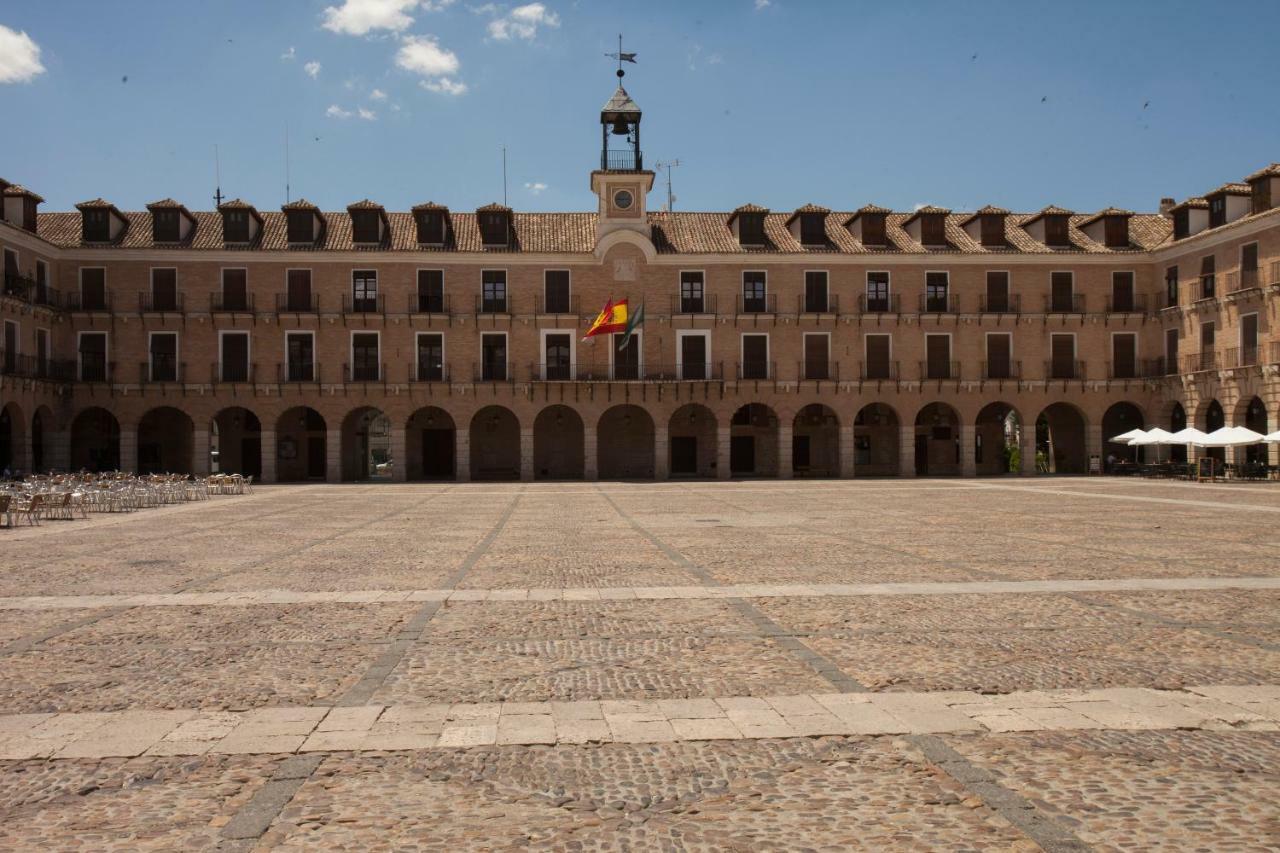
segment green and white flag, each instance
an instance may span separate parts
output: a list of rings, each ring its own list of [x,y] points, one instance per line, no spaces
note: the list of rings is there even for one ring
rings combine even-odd
[[[622,339],[619,343],[619,349],[624,348],[631,342],[635,330],[643,324],[645,315],[644,303],[642,302],[640,308],[632,315],[628,318]]]

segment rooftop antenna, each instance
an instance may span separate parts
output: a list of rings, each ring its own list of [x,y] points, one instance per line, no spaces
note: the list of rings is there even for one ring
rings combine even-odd
[[[220,207],[222,202],[223,197],[220,186],[220,161],[218,145],[215,143],[215,177],[216,185],[214,198],[216,207]]]
[[[286,123],[285,132],[285,159],[286,181],[286,204],[291,203],[290,170],[290,158],[289,135],[288,125]]]
[[[666,173],[667,195],[667,201],[666,210],[669,212],[674,210],[674,205],[676,198],[673,193],[672,186],[671,168],[681,166],[681,161],[677,158],[666,162],[660,161],[655,164],[659,170],[665,169]]]
[[[507,150],[506,145],[502,145],[502,163],[503,185],[503,205],[508,207],[508,191],[507,168],[507,160],[506,156]]]

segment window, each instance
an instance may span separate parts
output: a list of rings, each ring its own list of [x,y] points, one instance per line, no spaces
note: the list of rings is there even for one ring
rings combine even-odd
[[[1176,327],[1165,330],[1165,357],[1164,374],[1168,375],[1176,373],[1177,369],[1179,350],[1179,331]]]
[[[804,311],[810,313],[824,313],[829,311],[828,280],[828,273],[824,271],[810,271],[805,273]]]
[[[696,314],[705,312],[704,275],[699,271],[685,271],[680,273],[680,299],[679,314]]]
[[[807,246],[821,246],[826,245],[827,241],[825,226],[826,215],[818,213],[807,213],[801,215],[800,220],[801,244]]]
[[[416,360],[416,374],[418,381],[445,381],[444,338],[442,334],[436,333],[419,333],[417,337]]]
[[[380,369],[380,335],[376,332],[354,332],[351,339],[351,364],[350,379],[355,382],[366,381],[377,381],[381,378]]]
[[[949,379],[954,378],[951,362],[951,340],[949,334],[926,334],[926,369],[924,379]]]
[[[1005,312],[1010,311],[1009,285],[1009,273],[1005,271],[987,271],[986,279],[985,311],[990,312]]]
[[[314,335],[310,332],[287,332],[286,337],[286,381],[295,382],[308,382],[317,380],[314,361]]]
[[[24,289],[18,280],[20,274],[18,254],[6,248],[3,252],[3,287],[6,294],[14,293],[20,295]]]
[[[83,238],[85,242],[110,242],[110,212],[105,209],[90,209],[82,212],[83,232]]]
[[[1069,379],[1078,378],[1076,374],[1075,353],[1075,337],[1071,334],[1051,334],[1051,359],[1049,375],[1053,379]]]
[[[16,322],[6,320],[3,325],[3,353],[0,362],[0,372],[11,374],[17,372],[18,363],[19,327]]]
[[[1251,187],[1251,214],[1258,214],[1271,209],[1271,179],[1265,176],[1252,182]]]
[[[358,210],[351,213],[352,230],[354,243],[373,244],[380,242],[381,238],[380,230],[381,218],[378,212],[373,210]]]
[[[866,311],[870,313],[888,313],[890,309],[890,274],[886,272],[868,272],[866,284]]]
[[[220,381],[225,382],[250,382],[249,337],[248,332],[221,332],[219,337],[220,351]]]
[[[1173,212],[1174,234],[1175,240],[1187,238],[1190,233],[1190,217],[1188,208],[1183,208]]]
[[[741,340],[741,359],[740,374],[742,379],[768,379],[770,374],[768,334],[743,334]]]
[[[48,329],[41,328],[36,330],[36,375],[41,378],[49,377],[50,345],[50,333]]]
[[[228,210],[223,213],[224,243],[248,243],[250,239],[249,211],[244,210]]]
[[[1137,377],[1137,336],[1133,333],[1113,333],[1112,338],[1112,377],[1118,379],[1129,379]]]
[[[35,270],[36,302],[45,303],[49,302],[48,273],[48,268],[46,262],[42,260],[36,260]],[[1254,247],[1255,269],[1256,269],[1256,244],[1252,244]]]
[[[1216,336],[1216,327],[1212,321],[1202,323],[1200,329],[1200,351],[1199,356],[1192,368],[1194,370],[1212,370],[1216,365],[1216,354],[1215,350]]]
[[[417,274],[417,312],[422,313],[446,313],[443,283],[443,270],[419,270]]]
[[[179,380],[177,359],[178,355],[178,337],[176,333],[166,332],[154,332],[149,335],[150,375],[150,382],[174,382]]]
[[[686,380],[704,380],[710,378],[710,365],[709,332],[679,330],[677,334],[679,345],[679,378]]]
[[[289,243],[312,243],[315,239],[315,215],[310,211],[291,211],[287,213],[287,238]]]
[[[862,243],[867,246],[878,247],[888,246],[886,223],[886,215],[877,213],[862,214],[861,221]]]
[[[894,379],[894,374],[891,351],[892,340],[890,334],[868,334],[865,339],[865,351],[866,359],[864,367],[864,379]]]
[[[507,354],[507,339],[504,333],[484,333],[481,339],[481,380],[486,381],[506,381],[508,375]]]
[[[1241,289],[1253,288],[1258,286],[1258,245],[1256,242],[1243,245],[1241,249],[1240,278],[1240,285]]]
[[[612,335],[613,378],[617,380],[637,380],[642,378],[641,365],[642,341],[641,332],[636,331],[626,345],[622,345],[626,334],[616,333]]]
[[[96,311],[105,310],[107,306],[107,300],[105,284],[105,268],[80,268],[80,297],[81,309],[87,311]]]
[[[1240,358],[1238,366],[1250,366],[1258,364],[1258,314],[1252,313],[1240,316]]]
[[[766,273],[762,271],[749,271],[743,273],[743,290],[742,299],[743,313],[767,313]]]
[[[1166,268],[1165,278],[1166,292],[1166,307],[1174,307],[1179,304],[1178,271],[1178,266],[1171,266]]]
[[[510,241],[508,218],[507,212],[496,212],[492,211],[479,214],[479,226],[481,231],[483,245],[508,245]]]
[[[379,304],[377,274],[375,270],[355,270],[352,274],[352,310],[357,313],[377,313]]]
[[[174,243],[180,240],[180,212],[172,209],[153,211],[153,231],[154,241],[158,243]]]
[[[1013,375],[1011,355],[1012,345],[1012,336],[1008,333],[987,333],[986,338],[986,364],[985,379],[1008,379],[1015,378]]]
[[[543,376],[546,380],[555,381],[564,381],[572,379],[572,334],[556,332],[544,334],[543,339]]]
[[[929,312],[948,312],[949,299],[949,276],[947,272],[926,272],[926,290],[924,311]]]
[[[1226,224],[1226,195],[1218,195],[1213,197],[1209,201],[1209,227],[1214,228]]]
[[[570,304],[570,275],[568,270],[547,270],[544,274],[544,309],[546,313],[559,314],[566,314],[571,313]]]
[[[222,311],[249,311],[249,299],[247,287],[247,269],[223,269],[222,274]]]
[[[766,244],[765,227],[765,216],[761,213],[744,213],[739,215],[737,221],[740,246],[762,246]]]
[[[1068,217],[1060,215],[1051,215],[1044,217],[1044,224],[1045,242],[1047,246],[1056,247],[1068,247],[1072,245],[1069,236],[1069,222]]]
[[[177,270],[172,268],[153,268],[151,272],[151,301],[150,310],[159,312],[172,311],[178,311],[177,280]]]
[[[1074,276],[1072,272],[1051,272],[1051,289],[1049,310],[1053,312],[1072,312],[1077,310],[1074,289]]]
[[[293,269],[286,272],[286,291],[284,303],[284,310],[295,312],[309,312],[315,310],[312,294],[311,279],[311,271],[307,269]]]
[[[1206,299],[1213,298],[1216,294],[1215,255],[1207,255],[1202,258],[1200,277],[1200,299]]]
[[[823,333],[808,333],[803,336],[803,351],[804,357],[802,378],[808,380],[827,380],[832,378],[829,360],[830,338],[829,334]]]
[[[980,217],[981,237],[981,242],[983,246],[991,248],[998,248],[1007,246],[1005,231],[1005,221],[1003,215],[993,214],[986,214]]]
[[[484,270],[482,274],[482,290],[481,313],[504,313],[508,312],[506,274],[505,270]]]
[[[943,247],[949,244],[945,236],[945,214],[922,214],[921,219],[921,243],[925,246]]]
[[[1125,248],[1129,246],[1128,220],[1126,216],[1114,215],[1104,216],[1104,235],[1105,245],[1110,248]]]
[[[107,381],[107,332],[81,332],[78,341],[79,373],[81,381],[98,382]]]
[[[445,219],[444,212],[439,210],[427,210],[416,213],[418,243],[429,245],[443,245],[445,241]]]
[[[1130,271],[1115,271],[1112,276],[1111,310],[1118,313],[1132,312],[1136,310],[1136,299],[1134,273]]]

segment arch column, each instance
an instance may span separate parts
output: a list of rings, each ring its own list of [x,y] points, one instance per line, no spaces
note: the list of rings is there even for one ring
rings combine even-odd
[[[407,436],[406,429],[402,426],[392,426],[390,433],[391,452],[392,462],[392,482],[407,482]]]
[[[521,427],[520,432],[520,480],[526,482],[532,481],[534,477],[534,429]]]
[[[960,450],[961,476],[966,477],[976,477],[977,473],[976,464],[976,426],[962,423],[959,430],[960,434]]]
[[[342,438],[341,419],[337,427],[329,426],[326,431],[326,483],[340,483],[342,468]]]
[[[33,473],[33,448],[31,423],[27,422],[23,431],[23,437],[18,447],[15,448],[15,459],[16,467],[28,474]]]
[[[911,426],[901,426],[900,431],[899,454],[899,477],[916,477],[915,460],[915,427],[913,423]]]
[[[457,482],[468,482],[470,478],[470,429],[455,429],[455,451],[456,455],[455,464],[455,478]]]
[[[268,430],[260,430],[260,456],[261,478],[262,483],[271,484],[277,482],[276,457],[277,459],[276,433],[274,429]]]
[[[659,424],[655,424],[654,441],[654,471],[656,480],[664,480],[669,478],[669,465],[670,461],[669,450],[669,428],[666,422]]]
[[[1102,456],[1103,446],[1103,430],[1101,424],[1097,425],[1087,425],[1085,429],[1086,457],[1086,464],[1085,473],[1089,474],[1089,470],[1090,461],[1093,456],[1098,455],[1100,466],[1103,460]]]
[[[779,423],[778,430],[778,479],[789,479],[793,477],[793,427],[791,423]]]
[[[1034,421],[1029,429],[1026,425],[1020,425],[1020,473],[1024,475],[1033,475],[1037,472],[1035,458],[1036,452],[1035,429]]]
[[[853,478],[855,474],[855,433],[853,425],[839,427],[839,477],[844,478]]]
[[[193,430],[191,470],[195,476],[207,476],[210,472],[210,431],[207,427],[202,429],[197,427]]]
[[[66,471],[70,469],[70,429],[55,431],[47,429],[45,435],[44,461],[47,468]]]
[[[121,425],[119,433],[119,446],[120,466],[121,472],[136,473],[137,469],[137,426],[132,424],[128,426]]]
[[[717,426],[717,478],[724,480],[731,479],[731,426]]]
[[[599,479],[597,430],[595,424],[588,424],[584,422],[583,432],[584,454],[584,480],[595,481]]]

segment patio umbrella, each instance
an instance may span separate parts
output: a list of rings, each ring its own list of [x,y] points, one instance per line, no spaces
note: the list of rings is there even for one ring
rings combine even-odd
[[[1275,432],[1271,433],[1264,436],[1264,441],[1272,443],[1280,443],[1280,430]]]
[[[1200,430],[1193,427],[1188,427],[1171,434],[1161,442],[1162,444],[1177,445],[1184,444],[1201,446],[1205,446],[1205,441],[1207,434]]]
[[[1141,434],[1128,440],[1128,444],[1132,446],[1141,446],[1158,445],[1168,443],[1165,439],[1171,438],[1173,434],[1157,427],[1145,432],[1137,430],[1133,431]]]
[[[1114,443],[1129,444],[1134,444],[1133,439],[1144,437],[1147,433],[1141,429],[1135,428],[1119,435],[1113,437],[1109,440]]]
[[[1204,440],[1203,446],[1212,447],[1231,447],[1251,445],[1263,442],[1266,438],[1262,434],[1241,426],[1223,427],[1207,435]]]

